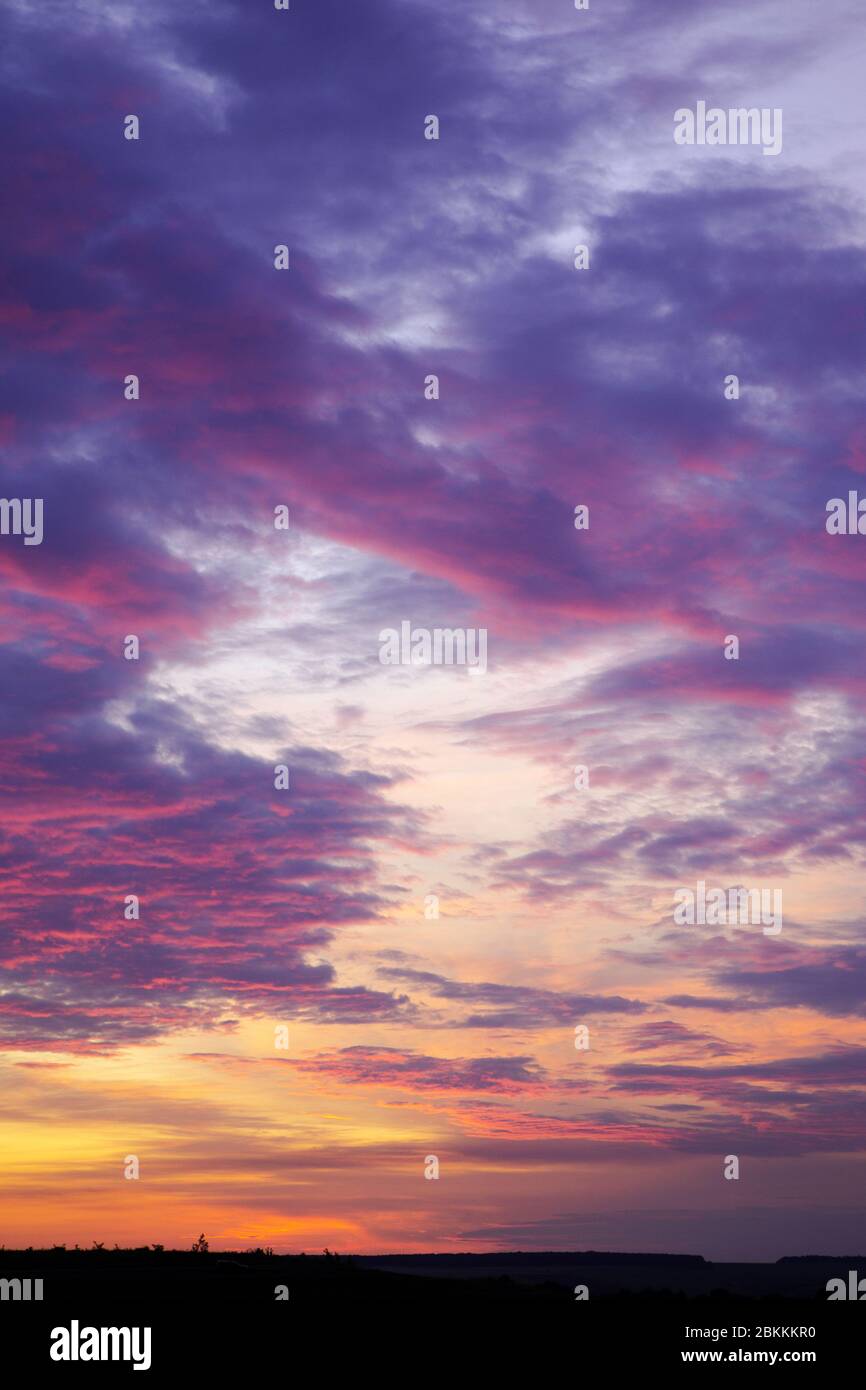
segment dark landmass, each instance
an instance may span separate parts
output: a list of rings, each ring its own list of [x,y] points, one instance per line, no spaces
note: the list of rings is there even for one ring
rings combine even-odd
[[[774,1263],[713,1263],[700,1256],[688,1256],[599,1252],[509,1252],[501,1253],[454,1255],[450,1254],[367,1256],[357,1258],[363,1268],[449,1280],[501,1279],[505,1277],[529,1288],[543,1285],[555,1289],[587,1285],[590,1298],[645,1295],[699,1299],[711,1297],[809,1299],[827,1300],[826,1285],[830,1278],[846,1277],[849,1269],[859,1269],[866,1278],[866,1256],[834,1257],[809,1256],[787,1257]]]
[[[55,1327],[146,1327],[151,1329],[155,1383],[180,1373],[200,1381],[205,1374],[241,1381],[270,1372],[289,1380],[308,1373],[356,1377],[366,1371],[389,1384],[460,1376],[512,1381],[569,1357],[581,1373],[668,1372],[694,1353],[733,1360],[770,1349],[780,1358],[812,1358],[824,1381],[862,1361],[866,1304],[828,1301],[826,1283],[858,1269],[866,1278],[866,1257],[795,1257],[768,1264],[714,1263],[697,1256],[596,1252],[507,1252],[480,1254],[280,1255],[266,1251],[74,1250],[0,1250],[0,1281],[22,1281],[0,1286],[0,1350],[41,1378],[87,1381],[136,1373],[130,1364],[59,1364],[48,1358]],[[43,1281],[43,1301],[23,1299],[27,1279]],[[575,1286],[586,1286],[588,1299],[576,1298]]]
[[[263,1250],[208,1252],[153,1249],[53,1249],[20,1251],[0,1249],[0,1279],[42,1279],[44,1304],[86,1297],[100,1301],[122,1297],[150,1302],[202,1301],[281,1302],[274,1290],[285,1285],[289,1301],[308,1305],[348,1294],[355,1303],[520,1301],[531,1303],[574,1303],[576,1286],[586,1286],[589,1300],[627,1298],[706,1300],[718,1298],[827,1300],[826,1282],[858,1269],[866,1278],[866,1256],[828,1257],[816,1256],[786,1257],[772,1264],[710,1262],[700,1256],[604,1252],[506,1252],[452,1254],[416,1253],[349,1256],[331,1253],[279,1255]],[[6,1303],[14,1301],[12,1289]]]
[[[581,1264],[599,1266],[614,1265],[634,1267],[639,1266],[679,1267],[706,1266],[705,1257],[698,1255],[605,1252],[594,1251],[577,1252],[552,1251],[460,1253],[417,1253],[356,1256],[362,1262],[379,1265],[383,1262],[397,1262],[407,1267],[414,1265],[435,1265],[439,1261],[468,1271],[471,1267],[498,1266],[548,1266]]]

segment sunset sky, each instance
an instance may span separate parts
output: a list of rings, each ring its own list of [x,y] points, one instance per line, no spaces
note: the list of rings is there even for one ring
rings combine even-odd
[[[266,0],[0,0],[4,219],[0,223],[0,486],[3,498],[44,498],[43,544],[0,535],[0,1245],[149,1243],[318,1250],[642,1249],[751,1260],[866,1249],[866,865],[866,536],[826,533],[827,500],[866,490],[866,34],[861,0],[596,0],[582,13],[568,0],[293,0],[287,13]],[[783,110],[783,151],[675,145],[674,111],[698,103]],[[697,883],[783,890],[784,929],[674,925],[674,891]],[[489,669],[381,665],[380,633],[407,620],[417,628],[486,628]]]

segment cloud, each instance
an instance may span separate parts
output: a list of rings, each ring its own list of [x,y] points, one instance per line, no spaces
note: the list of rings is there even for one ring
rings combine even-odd
[[[415,986],[436,998],[463,1005],[476,1006],[477,1011],[462,1014],[452,1027],[473,1028],[519,1028],[528,1030],[562,1024],[573,1027],[576,1021],[593,1015],[614,1014],[641,1014],[649,1007],[640,1001],[613,995],[570,994],[530,987],[487,982],[461,982],[430,972],[400,966],[379,968],[377,973],[381,978]]]
[[[307,1074],[324,1079],[370,1086],[393,1086],[402,1089],[441,1093],[460,1092],[490,1092],[516,1094],[547,1089],[545,1072],[531,1057],[523,1056],[452,1058],[426,1056],[412,1050],[357,1045],[297,1060],[289,1064]]]
[[[861,1154],[863,963],[855,933],[865,839],[863,538],[826,535],[825,502],[862,486],[866,271],[856,154],[841,122],[858,7],[846,4],[830,27],[818,7],[763,0],[716,13],[683,0],[659,8],[622,0],[580,16],[560,0],[493,0],[484,9],[414,0],[320,1],[283,13],[233,0],[109,8],[78,0],[59,29],[47,6],[10,8],[0,109],[8,149],[0,302],[0,492],[45,499],[44,544],[0,536],[0,920],[0,1035],[9,1051],[65,1051],[98,1073],[185,1030],[239,1046],[257,1018],[290,1017],[311,1030],[304,1060],[201,1063],[257,1087],[329,1083],[365,1091],[358,1132],[434,1117],[467,1166],[554,1173],[566,1185],[573,1164],[676,1162],[693,1198],[710,1161],[732,1148],[761,1157]],[[808,111],[779,162],[751,150],[675,150],[672,111],[711,92]],[[706,878],[786,887],[785,933],[779,941],[676,933],[667,909],[677,885]],[[474,692],[378,666],[377,633],[407,617],[427,626],[488,626],[491,670]],[[334,1209],[358,1214],[357,1162],[401,1172],[418,1158],[413,1137],[344,1145],[307,1116],[302,1160],[347,1178]],[[419,858],[468,905],[374,974],[395,935]],[[609,1049],[580,1083],[528,1034],[603,1018]],[[287,1169],[294,1159],[243,1134],[226,1144],[236,1204],[276,1201],[248,1176]],[[533,1229],[534,1191],[494,1197],[482,1189],[483,1230]],[[201,1108],[202,1140],[173,1137],[166,1172],[226,1140],[232,1117]],[[805,1011],[794,1057],[777,1057],[776,1009]],[[730,1021],[731,1040],[660,1015],[698,1007]],[[476,1056],[482,1029],[510,1029],[508,1055]],[[481,1218],[439,1213],[430,1228],[444,1241]],[[89,1124],[105,1113],[97,1088],[69,1104]],[[184,1107],[171,1095],[146,1113],[174,1124]],[[419,1028],[455,1034],[431,1056]],[[521,946],[500,959],[497,917]],[[291,766],[291,792],[274,791],[274,763]],[[426,112],[441,116],[441,141],[423,140]],[[273,508],[290,506],[291,532],[274,533]],[[141,115],[141,140],[123,140],[126,113]],[[573,269],[574,245],[591,247],[591,271]],[[129,633],[141,638],[141,662],[121,659]],[[633,1169],[608,1196],[627,1208]],[[740,660],[723,659],[726,634],[740,635]],[[571,781],[578,762],[591,770],[586,796]],[[272,251],[290,246],[291,270],[276,272]],[[590,507],[590,529],[574,530],[575,505]],[[126,895],[140,897],[141,919],[124,920]],[[123,398],[128,373],[140,376],[140,400]],[[737,402],[722,393],[731,372],[742,380]],[[346,1029],[324,1048],[318,1026]]]
[[[661,1020],[643,1024],[628,1030],[624,1041],[629,1048],[637,1052],[663,1052],[669,1055],[690,1056],[702,1058],[729,1054],[745,1050],[741,1045],[730,1043],[718,1037],[704,1033],[699,1033],[671,1020]]]
[[[347,768],[333,753],[297,747],[279,753],[291,770],[289,791],[275,791],[273,764],[210,743],[166,701],[138,698],[120,724],[67,697],[72,686],[104,696],[126,676],[121,663],[65,678],[66,711],[45,697],[61,677],[38,682],[41,700],[14,702],[17,681],[33,677],[32,665],[14,660],[6,665],[7,729],[3,758],[4,833],[0,845],[6,987],[0,1006],[5,1042],[16,1047],[104,1048],[155,1038],[167,1029],[220,1026],[226,1015],[290,1006],[300,1013],[342,1020],[397,1017],[409,1011],[407,998],[338,981],[333,966],[314,957],[342,925],[374,917],[389,904],[377,891],[371,840],[421,834],[417,814],[384,799],[389,778]],[[123,913],[128,894],[139,897],[140,919],[127,920]]]

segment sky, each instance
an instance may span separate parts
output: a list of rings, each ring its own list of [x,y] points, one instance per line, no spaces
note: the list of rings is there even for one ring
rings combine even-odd
[[[862,156],[866,35],[859,0],[664,0],[590,0],[346,0],[127,2],[0,0],[4,218],[0,227],[0,483],[3,499],[43,499],[42,543],[0,534],[0,1245],[190,1243],[204,1230],[213,1249],[268,1245],[279,1251],[647,1250],[749,1260],[866,1250],[866,947],[863,940],[866,832],[866,538],[827,533],[827,501],[866,491],[866,192]],[[781,110],[783,149],[676,144],[674,114],[697,105]],[[674,921],[675,892],[701,883],[782,893],[783,926]],[[382,633],[401,626],[486,632],[487,666],[383,664]]]

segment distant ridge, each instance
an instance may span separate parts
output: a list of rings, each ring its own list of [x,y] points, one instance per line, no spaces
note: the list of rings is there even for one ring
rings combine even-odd
[[[436,1262],[449,1265],[462,1264],[473,1266],[501,1266],[513,1263],[527,1266],[582,1265],[614,1266],[619,1265],[642,1266],[667,1266],[685,1267],[704,1266],[707,1262],[702,1255],[690,1255],[589,1251],[509,1251],[489,1253],[448,1252],[402,1254],[390,1252],[382,1255],[363,1255],[354,1258],[380,1263],[391,1261],[406,1265]]]
[[[836,1262],[851,1264],[861,1263],[866,1267],[866,1255],[850,1255],[846,1256],[836,1255],[811,1255],[790,1256],[782,1257],[776,1261],[776,1264],[785,1264],[811,1262],[819,1263]]]

